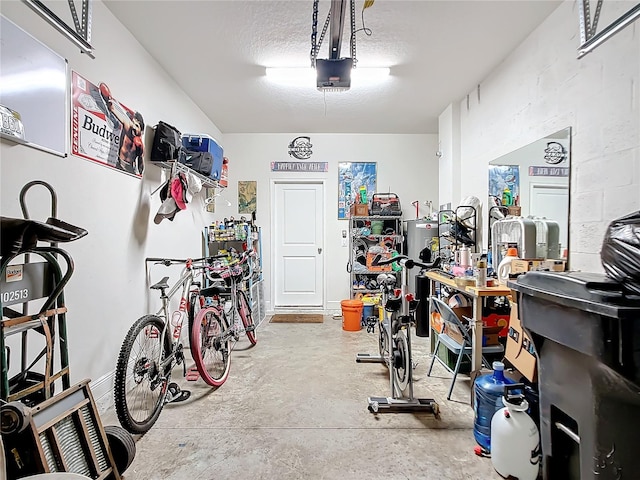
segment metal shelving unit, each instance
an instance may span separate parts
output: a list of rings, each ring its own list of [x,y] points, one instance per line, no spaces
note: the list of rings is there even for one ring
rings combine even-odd
[[[477,253],[477,210],[472,206],[462,205],[453,210],[440,210],[438,216],[438,239],[439,255],[443,263],[449,263],[452,259],[456,250],[462,246],[466,246],[470,248],[472,253]],[[461,225],[457,220],[461,217],[460,212],[465,210],[471,213],[464,216],[465,225]]]
[[[226,251],[233,248],[240,252],[243,250],[243,245],[250,243],[257,255],[256,260],[251,265],[251,275],[246,283],[245,288],[250,300],[255,321],[258,325],[263,321],[266,316],[265,302],[264,297],[264,282],[262,268],[262,254],[261,227],[247,223],[242,226],[245,233],[244,238],[238,238],[235,236],[222,238],[216,235],[216,231],[211,227],[205,227],[203,233],[203,250],[204,256],[217,255],[222,249]]]
[[[370,262],[366,262],[370,247],[383,244],[391,244],[387,251],[394,250],[401,254],[403,241],[402,228],[402,218],[398,216],[351,216],[349,220],[349,248],[350,254],[347,269],[350,274],[350,295],[353,299],[357,294],[380,293],[379,288],[368,288],[367,285],[381,273],[394,273],[398,279],[400,273],[392,270],[371,269]],[[383,230],[392,229],[394,233],[386,234],[371,234],[371,222],[383,221]],[[359,288],[361,281],[365,284],[365,288]]]

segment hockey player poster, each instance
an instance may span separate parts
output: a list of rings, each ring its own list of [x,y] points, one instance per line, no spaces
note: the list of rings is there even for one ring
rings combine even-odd
[[[144,129],[144,121],[142,115],[122,104],[112,92],[106,83],[95,85],[73,71],[72,76],[72,142],[72,154],[113,168],[141,179],[144,167],[143,159],[144,147],[143,137]]]

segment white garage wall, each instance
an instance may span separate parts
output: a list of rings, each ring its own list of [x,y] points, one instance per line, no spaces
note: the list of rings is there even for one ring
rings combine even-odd
[[[640,208],[640,22],[636,22],[581,59],[576,59],[579,40],[577,2],[563,2],[557,10],[520,45],[488,78],[481,82],[479,99],[475,90],[469,94],[469,108],[465,97],[460,103],[460,135],[441,131],[439,135],[452,136],[459,142],[462,175],[458,180],[463,195],[470,194],[485,199],[487,184],[487,164],[491,160],[568,126],[573,128],[571,148],[572,171],[571,177],[570,260],[571,268],[597,272],[602,270],[599,253],[605,229],[611,220]],[[631,7],[633,2],[612,2],[604,2],[603,11],[609,19],[620,15]],[[443,118],[448,119],[451,113],[444,111]],[[599,31],[605,26],[601,18]]]
[[[144,258],[150,256],[198,256],[201,251],[201,228],[210,222],[210,214],[203,213],[202,203],[178,214],[173,222],[164,221],[158,226],[152,222],[160,203],[159,194],[151,195],[165,175],[158,167],[146,165],[143,181],[76,157],[61,158],[37,150],[4,142],[0,145],[1,201],[0,212],[3,216],[20,218],[19,193],[24,184],[37,179],[50,183],[57,192],[59,218],[88,230],[89,234],[76,242],[60,245],[70,252],[75,262],[75,272],[65,291],[69,337],[70,367],[72,382],[91,377],[94,397],[109,397],[111,376],[121,343],[130,325],[142,314],[158,307],[158,299],[147,295]],[[100,2],[93,2],[92,44],[95,48],[95,60],[83,54],[23,3],[2,1],[1,13],[68,60],[70,67],[94,83],[107,82],[116,98],[129,107],[141,111],[145,120],[147,149],[152,138],[150,127],[163,120],[173,124],[183,131],[206,132],[219,138],[220,132]],[[36,187],[29,191],[27,201],[31,218],[44,221],[50,214],[49,194],[43,187]],[[165,272],[154,270],[155,280]]]
[[[289,156],[287,146],[299,134],[225,134],[225,154],[230,160],[229,170],[230,186],[216,206],[219,218],[236,214],[233,210],[237,205],[237,180],[257,180],[258,186],[257,223],[263,227],[263,249],[267,252],[271,251],[270,239],[271,235],[270,222],[271,181],[275,179],[308,178],[324,179],[326,198],[325,252],[327,309],[340,310],[340,301],[349,297],[349,278],[346,268],[349,248],[341,247],[341,230],[348,230],[348,220],[337,220],[338,186],[338,163],[345,161],[364,161],[377,163],[377,191],[390,191],[399,195],[405,219],[415,218],[415,208],[410,204],[416,200],[421,201],[420,216],[426,215],[427,210],[423,202],[427,200],[436,201],[438,197],[438,180],[437,135],[388,135],[310,134],[313,153],[310,162],[329,162],[329,171],[325,173],[286,173],[270,171],[270,161],[294,161]],[[264,259],[264,274],[267,281],[265,290],[267,309],[271,310],[271,259],[268,252]],[[224,208],[224,199],[230,200],[234,207]]]

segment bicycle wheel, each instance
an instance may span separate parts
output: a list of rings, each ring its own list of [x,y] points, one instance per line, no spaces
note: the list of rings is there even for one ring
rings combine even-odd
[[[201,377],[208,385],[217,387],[223,384],[229,375],[230,367],[231,339],[228,322],[226,316],[219,313],[217,309],[209,307],[201,310],[196,317],[191,331],[190,346],[196,366]]]
[[[241,290],[237,290],[237,307],[246,332],[247,337],[252,345],[256,345],[257,341],[255,326],[250,305],[245,292]]]
[[[146,315],[137,320],[132,326],[126,336],[120,351],[115,372],[114,389],[114,402],[117,416],[122,426],[131,433],[140,434],[147,432],[156,421],[164,405],[165,395],[171,372],[169,366],[164,372],[160,372],[162,357],[171,351],[171,343],[168,334],[161,338],[164,325],[162,319],[154,315]],[[164,349],[161,347],[164,340]]]
[[[411,373],[410,371],[411,365],[408,350],[408,343],[406,334],[403,330],[399,330],[393,340],[394,344],[393,360],[394,362],[393,368],[395,383],[400,391],[404,391],[408,385]]]

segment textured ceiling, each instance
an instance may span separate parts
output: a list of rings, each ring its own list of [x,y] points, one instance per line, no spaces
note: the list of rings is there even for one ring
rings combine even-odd
[[[448,105],[465,97],[559,5],[559,0],[456,1],[424,1],[378,0],[364,12],[365,26],[371,30],[370,36],[357,32],[357,58],[359,66],[389,66],[392,74],[376,86],[352,86],[348,92],[319,92],[313,83],[307,87],[277,86],[265,77],[264,68],[268,66],[310,66],[313,0],[268,1],[217,0],[199,1],[105,1],[107,6],[209,117],[223,133],[437,133],[437,117]],[[330,8],[330,0],[319,0],[318,28],[319,32]],[[356,2],[356,28],[362,28],[362,0]],[[328,39],[324,40],[318,58],[328,58]],[[350,56],[347,35],[340,56]],[[350,21],[348,12],[345,27],[348,36]]]

